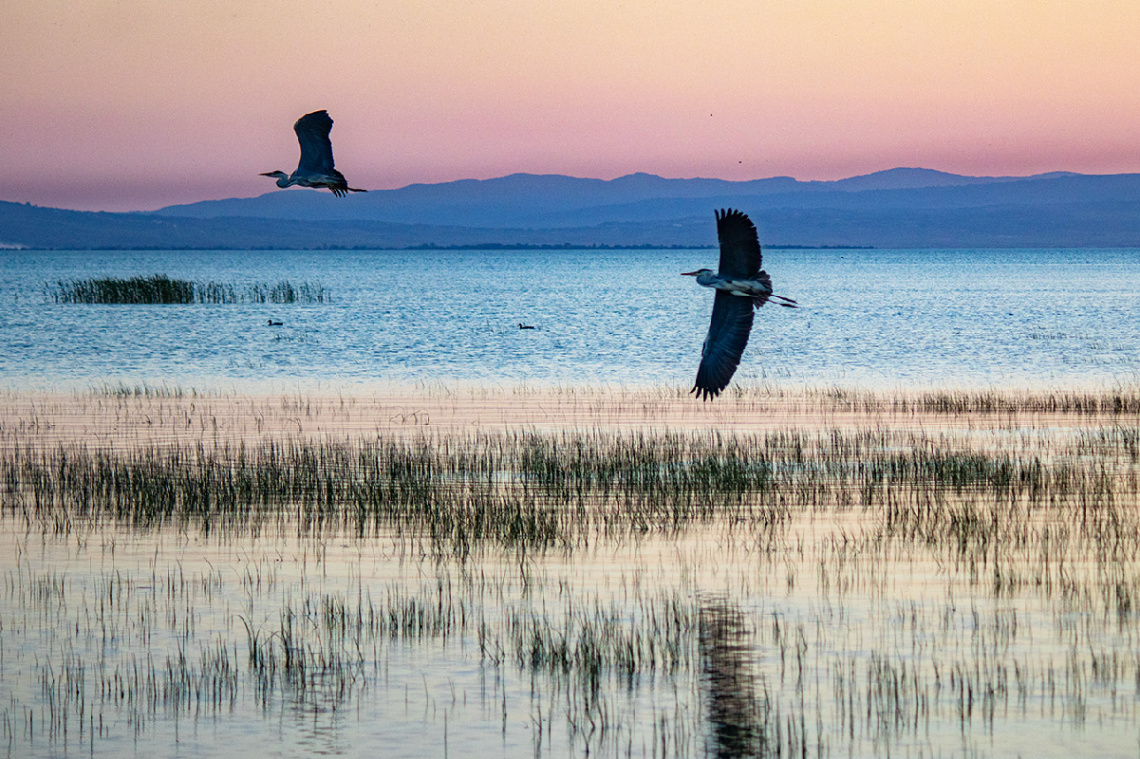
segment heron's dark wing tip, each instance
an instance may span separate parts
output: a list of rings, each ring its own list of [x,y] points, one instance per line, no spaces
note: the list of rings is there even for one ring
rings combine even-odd
[[[324,108],[304,115],[298,119],[294,126],[295,130],[306,127],[314,127],[327,125],[331,130],[333,121]]]
[[[720,248],[720,272],[721,276],[748,278],[755,277],[761,269],[762,261],[762,254],[756,227],[747,215],[738,210],[727,208],[716,211],[718,240]]]
[[[298,168],[299,173],[306,176],[319,175],[338,176],[334,171],[334,161],[330,135],[333,122],[324,109],[304,115],[294,125],[301,152]]]
[[[708,334],[705,341],[694,387],[698,397],[706,400],[717,396],[728,385],[736,371],[748,342],[753,320],[753,306],[750,300],[717,291]]]
[[[746,214],[739,210],[731,208],[723,208],[715,211],[716,218],[718,222],[723,222],[731,219],[733,223],[740,221],[745,222],[751,226],[752,223]]]
[[[690,391],[690,393],[695,393],[697,398],[703,401],[711,400],[717,397],[721,391],[719,389],[702,387],[695,385]]]

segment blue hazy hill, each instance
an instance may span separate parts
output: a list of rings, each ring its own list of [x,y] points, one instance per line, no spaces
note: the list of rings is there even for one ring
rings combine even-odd
[[[550,175],[515,174],[494,179],[422,184],[337,198],[328,193],[302,189],[274,190],[257,197],[207,201],[138,214],[86,213],[0,202],[0,244],[55,248],[204,247],[391,247],[487,245],[714,245],[713,208],[735,206],[754,216],[765,244],[900,247],[1081,247],[1140,246],[1140,174],[1090,175],[1058,172],[1027,177],[971,177],[918,168],[898,168],[835,181],[799,181],[786,176],[739,182],[715,179],[670,179],[642,173],[606,180]]]
[[[714,179],[669,179],[642,173],[606,180],[550,175],[515,174],[488,180],[464,180],[435,184],[420,184],[340,198],[301,189],[269,192],[255,198],[208,201],[164,208],[155,214],[193,218],[244,217],[319,220],[363,220],[402,223],[488,227],[566,227],[635,221],[671,220],[705,213],[714,206],[735,205],[753,209],[794,208],[880,209],[889,208],[948,208],[1007,204],[1046,203],[1115,198],[1128,189],[1140,192],[1140,175],[1092,176],[1057,173],[1025,178],[967,177],[924,169],[901,168],[830,182],[800,182],[787,176],[739,182]]]

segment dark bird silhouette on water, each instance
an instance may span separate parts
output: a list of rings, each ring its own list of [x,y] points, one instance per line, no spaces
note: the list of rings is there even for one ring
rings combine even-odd
[[[761,268],[762,256],[756,227],[744,213],[731,209],[716,211],[718,237],[720,249],[719,272],[705,268],[682,274],[695,277],[698,284],[716,289],[710,327],[702,349],[702,358],[692,392],[705,401],[716,397],[728,384],[736,370],[748,341],[753,322],[753,312],[770,300],[781,306],[792,308],[798,307],[794,300],[773,294],[771,279]]]
[[[290,176],[279,170],[260,174],[264,176],[275,177],[277,186],[283,188],[295,185],[319,189],[323,188],[331,190],[338,198],[350,192],[366,192],[362,189],[349,187],[346,179],[342,173],[335,169],[330,134],[333,122],[325,109],[301,116],[295,123],[294,127],[301,149],[299,164]]]
[[[535,329],[535,327],[531,325],[526,325],[522,323],[518,323],[518,328],[521,330],[531,330]]]
[[[283,322],[279,321],[276,321],[272,319],[268,319],[268,326],[283,326]]]

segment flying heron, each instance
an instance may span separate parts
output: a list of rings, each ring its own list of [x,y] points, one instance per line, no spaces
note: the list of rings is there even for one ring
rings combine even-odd
[[[314,188],[327,188],[339,197],[351,192],[366,192],[361,189],[349,187],[346,179],[342,173],[335,169],[331,141],[329,137],[333,122],[325,109],[304,115],[295,122],[294,127],[301,149],[300,159],[296,170],[290,176],[279,170],[260,174],[264,176],[275,177],[277,186],[283,188],[295,185]]]
[[[728,384],[736,370],[748,341],[753,321],[753,311],[770,300],[783,307],[798,308],[794,300],[773,294],[771,279],[761,268],[762,256],[756,227],[744,213],[731,209],[716,211],[720,257],[718,273],[706,268],[682,274],[696,277],[697,284],[716,289],[710,327],[702,349],[702,358],[692,392],[704,400],[716,397]]]

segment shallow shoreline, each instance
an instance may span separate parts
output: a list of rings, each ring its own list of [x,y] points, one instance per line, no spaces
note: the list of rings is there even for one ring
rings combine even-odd
[[[926,391],[873,392],[838,389],[731,389],[713,402],[700,402],[678,389],[440,387],[422,389],[395,388],[369,395],[295,394],[143,394],[92,392],[74,394],[17,392],[0,393],[0,445],[74,445],[122,449],[143,446],[253,443],[268,439],[296,439],[459,436],[518,432],[703,432],[751,435],[789,428],[816,430],[877,426],[899,429],[978,431],[1024,429],[1085,429],[1092,426],[1140,423],[1140,386],[1110,391],[1064,390]]]

